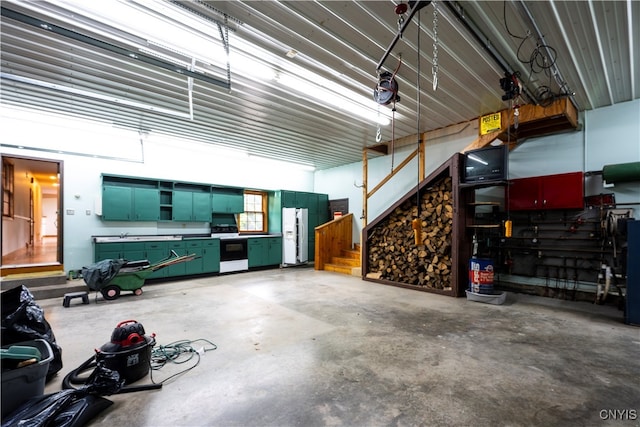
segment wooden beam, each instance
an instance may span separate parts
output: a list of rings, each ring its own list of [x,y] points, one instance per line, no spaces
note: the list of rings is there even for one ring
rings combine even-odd
[[[567,98],[556,99],[552,104],[545,106],[527,104],[518,108],[518,128],[515,127],[514,113],[509,110],[501,110],[501,129],[481,136],[480,136],[460,152],[465,152],[472,149],[483,148],[498,138],[505,142],[509,138],[510,148],[513,143],[517,143],[517,139],[546,135],[578,128],[577,111]]]
[[[418,153],[418,149],[416,149],[400,164],[389,174],[368,193],[365,197],[370,197],[378,190],[396,174],[400,170],[410,162]]]
[[[362,202],[363,204],[363,208],[362,229],[366,226],[367,222],[368,208],[368,199],[367,195],[368,189],[368,162],[367,151],[365,148],[363,151],[363,179],[362,188],[363,198]]]
[[[365,147],[365,151],[367,150],[384,155],[388,155],[388,142],[384,142],[384,143],[377,144],[372,146]]]
[[[482,148],[490,144],[496,139],[498,138],[505,128],[501,128],[501,129],[481,136],[477,138],[477,139],[460,151],[463,153],[470,150],[475,149]]]

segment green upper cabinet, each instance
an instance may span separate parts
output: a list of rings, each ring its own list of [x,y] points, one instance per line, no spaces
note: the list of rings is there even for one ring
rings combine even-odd
[[[328,220],[328,194],[300,192],[285,190],[280,190],[269,193],[268,204],[268,209],[269,233],[278,233],[282,232],[282,208],[308,208],[309,230],[310,235],[315,232],[313,228],[324,223]]]
[[[197,222],[207,222],[211,221],[211,193],[202,187],[199,192],[195,189],[174,189],[172,197],[172,218],[174,221]]]
[[[116,221],[155,221],[159,220],[160,214],[160,194],[158,188],[147,188],[129,187],[117,185],[105,184],[103,186],[102,202],[103,206],[102,219]]]
[[[134,188],[133,201],[133,219],[137,221],[156,221],[160,219],[160,191],[156,188],[152,189],[142,188]]]
[[[103,187],[102,200],[102,220],[124,220],[129,221],[133,220],[132,215],[132,205],[133,189],[129,187],[112,186],[104,185]]]
[[[317,194],[318,198],[318,204],[317,208],[318,218],[318,225],[322,224],[330,220],[329,209],[328,194]]]
[[[281,194],[282,207],[293,208],[309,208],[309,196],[313,194],[313,193],[300,192],[283,190]]]
[[[244,212],[244,190],[239,188],[222,188],[214,187],[211,194],[212,210],[213,213],[233,213],[235,214]]]

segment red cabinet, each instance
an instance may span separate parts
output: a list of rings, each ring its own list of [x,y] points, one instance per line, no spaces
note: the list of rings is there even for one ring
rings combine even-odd
[[[562,174],[551,175],[528,178],[516,179],[510,181],[507,195],[509,210],[531,210],[554,209],[584,209],[584,179],[582,171]]]

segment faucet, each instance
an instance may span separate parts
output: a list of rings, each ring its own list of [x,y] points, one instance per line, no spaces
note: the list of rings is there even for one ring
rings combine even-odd
[[[120,238],[124,238],[129,235],[129,232],[124,232],[120,234]]]

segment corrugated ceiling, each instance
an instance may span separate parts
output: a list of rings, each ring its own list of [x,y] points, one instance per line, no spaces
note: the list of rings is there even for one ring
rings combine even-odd
[[[378,80],[377,66],[402,24],[394,11],[397,1],[288,1],[194,1],[186,3],[164,2],[169,9],[180,5],[186,15],[200,14],[214,36],[220,31],[213,21],[228,22],[229,39],[246,40],[266,53],[252,56],[256,64],[265,65],[283,76],[293,72],[287,69],[308,70],[330,81],[321,88],[327,96],[343,96],[344,105],[333,105],[284,85],[282,79],[245,77],[234,62],[230,63],[230,90],[210,79],[227,82],[226,69],[203,66],[208,79],[193,79],[193,120],[190,116],[188,76],[87,43],[85,36],[121,49],[139,52],[135,46],[147,41],[134,31],[123,32],[85,16],[62,3],[2,1],[1,55],[2,103],[24,105],[107,120],[118,126],[184,137],[244,150],[250,154],[311,165],[321,170],[361,160],[363,147],[376,144],[377,124],[357,116],[346,102],[354,96],[344,95],[347,89],[371,100]],[[519,102],[545,103],[557,96],[568,96],[580,111],[638,99],[640,90],[640,28],[640,1],[521,1],[437,2],[422,7],[406,26],[404,33],[379,71],[396,71],[400,100],[396,105],[394,126],[381,127],[381,142],[460,123],[509,107],[499,83],[505,72],[519,71],[525,94]],[[434,27],[437,33],[438,85],[433,91]],[[391,116],[391,105],[373,106],[370,112]],[[54,32],[43,22],[74,33]],[[151,10],[147,2],[128,3]],[[15,12],[34,19],[36,23],[15,16]],[[298,54],[292,59],[285,54],[292,49]]]

